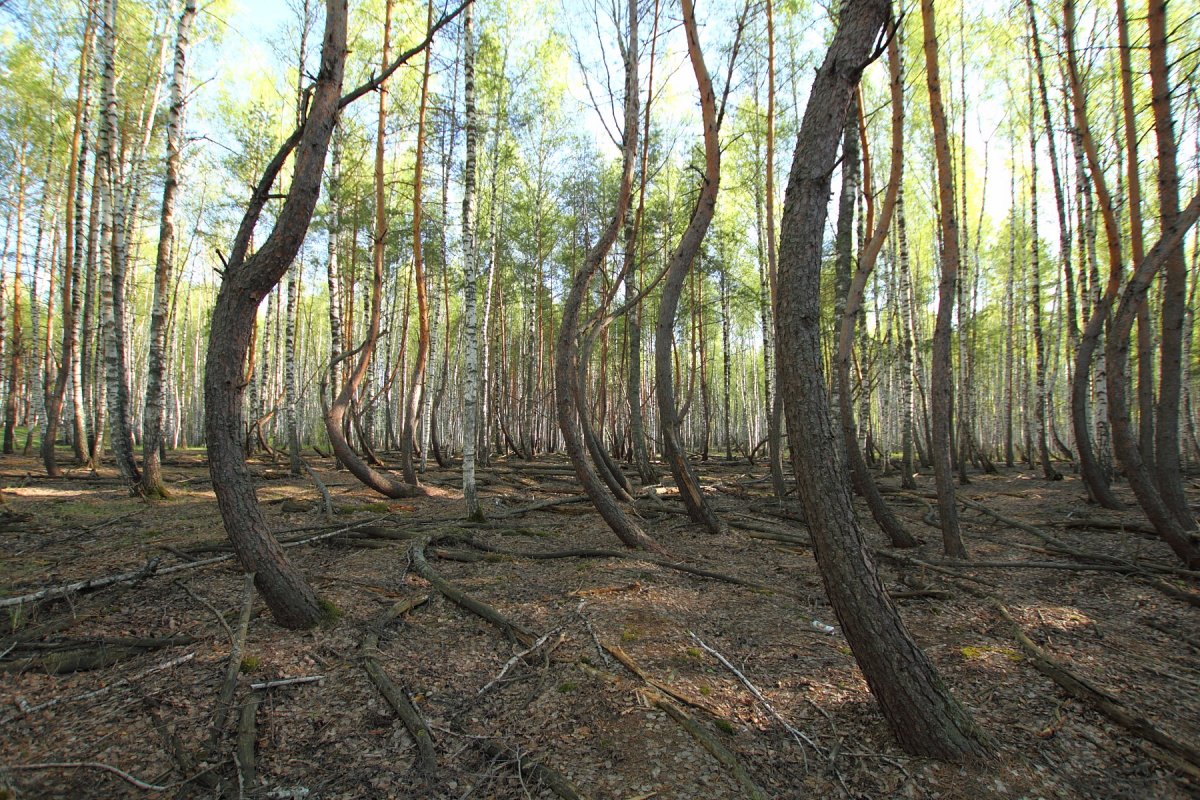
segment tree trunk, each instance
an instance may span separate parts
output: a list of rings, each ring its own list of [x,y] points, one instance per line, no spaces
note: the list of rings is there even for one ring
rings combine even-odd
[[[424,402],[427,366],[430,349],[430,327],[426,280],[421,239],[422,204],[421,199],[426,116],[431,59],[427,51],[423,67],[418,117],[418,134],[416,146],[413,181],[413,232],[412,239],[414,274],[416,285],[418,313],[418,346],[409,390],[405,405],[403,427],[400,444],[402,469],[406,482],[416,486],[419,482],[413,459],[417,420]],[[427,30],[433,27],[433,6],[430,0],[427,4]]]
[[[1030,170],[1030,216],[1031,234],[1029,279],[1030,299],[1035,355],[1035,408],[1037,447],[1039,460],[1045,480],[1061,480],[1062,476],[1054,468],[1051,462],[1048,444],[1046,370],[1046,350],[1043,334],[1041,292],[1040,243],[1038,223],[1038,202],[1037,169],[1038,153],[1035,121],[1033,88],[1030,84],[1028,93],[1030,118],[1029,139],[1031,157]],[[1052,139],[1053,131],[1048,129],[1047,136]]]
[[[830,600],[851,649],[896,738],[904,749],[915,754],[955,760],[984,756],[988,748],[983,734],[947,690],[930,661],[914,642],[883,587],[855,518],[839,443],[828,413],[820,344],[819,286],[822,246],[830,184],[840,134],[853,89],[888,16],[889,4],[883,0],[850,0],[842,9],[839,25],[822,66],[818,69],[800,129],[785,201],[779,256],[778,330],[779,368],[795,475],[813,537],[815,553]]]
[[[475,47],[473,37],[473,9],[469,6],[464,17],[464,84],[466,153],[465,158],[462,215],[462,231],[464,270],[464,301],[463,314],[466,343],[463,395],[463,438],[462,485],[468,519],[482,520],[483,514],[478,500],[475,476],[478,416],[478,388],[479,378],[477,262],[475,222],[477,153],[477,127],[475,97]]]
[[[691,519],[704,525],[712,533],[721,532],[722,524],[700,490],[699,483],[688,459],[680,434],[681,419],[676,404],[672,366],[676,314],[683,285],[697,255],[714,214],[720,179],[720,151],[716,102],[708,72],[700,48],[691,0],[681,0],[689,55],[698,87],[704,128],[705,174],[691,219],[670,259],[663,283],[655,335],[655,360],[656,390],[664,456]]]
[[[960,258],[952,168],[945,114],[942,102],[933,0],[922,0],[921,5],[925,39],[924,44],[931,118],[937,167],[940,227],[942,236],[941,270],[938,292],[938,306],[933,341],[931,384],[932,406],[931,411],[932,457],[938,500],[938,508],[945,553],[953,558],[967,558],[960,534],[950,457],[951,399],[953,380],[951,365],[951,323]]]
[[[587,251],[581,268],[574,276],[562,309],[562,317],[556,339],[554,380],[556,415],[566,451],[581,485],[607,524],[627,547],[662,551],[660,547],[620,508],[612,494],[604,486],[585,450],[585,445],[580,428],[580,420],[586,412],[579,377],[580,353],[578,337],[580,312],[591,278],[601,266],[617,237],[630,204],[633,169],[638,143],[638,97],[637,56],[639,45],[636,0],[628,0],[628,41],[622,49],[625,65],[623,155],[616,206],[609,222],[594,245]]]
[[[891,129],[891,164],[888,185],[875,230],[869,230],[857,267],[849,284],[843,313],[838,323],[835,362],[839,415],[844,442],[855,484],[867,502],[874,519],[895,547],[915,547],[918,543],[886,504],[871,474],[859,444],[852,404],[850,365],[855,329],[859,319],[867,280],[871,273],[890,226],[903,176],[903,85],[899,49],[895,37],[890,37],[888,48],[892,108]],[[855,196],[859,187],[856,179],[859,143],[859,116],[857,104],[851,104],[845,123],[842,165],[843,185],[835,244],[838,272],[849,276],[853,259],[851,229]]]
[[[243,423],[244,367],[258,306],[285,273],[304,240],[319,193],[327,148],[337,118],[346,50],[346,6],[342,0],[327,0],[321,60],[305,124],[291,135],[267,167],[253,195],[231,251],[212,315],[205,374],[205,418],[210,472],[221,515],[240,563],[246,571],[255,573],[255,583],[276,620],[285,627],[300,628],[316,625],[323,613],[315,593],[300,572],[292,566],[270,532],[270,526],[258,504],[245,460],[241,434]],[[293,147],[295,156],[290,188],[273,230],[257,251],[247,259],[248,243],[276,178]]]
[[[1155,457],[1153,463],[1157,485],[1165,503],[1186,531],[1195,528],[1196,522],[1184,493],[1180,458],[1179,415],[1182,382],[1183,330],[1186,307],[1187,277],[1182,240],[1179,245],[1169,251],[1164,266],[1165,279],[1161,315],[1160,382],[1155,429]],[[1179,182],[1176,160],[1177,148],[1171,104],[1171,87],[1167,54],[1167,0],[1150,0],[1148,18],[1150,70],[1154,124],[1158,146],[1157,173],[1161,230],[1168,231],[1179,217]]]
[[[1071,391],[1072,422],[1083,481],[1092,499],[1105,508],[1121,509],[1125,506],[1116,497],[1091,445],[1090,403],[1092,364],[1121,282],[1121,238],[1115,215],[1114,205],[1088,122],[1085,97],[1076,59],[1074,40],[1074,0],[1064,0],[1064,33],[1067,55],[1067,67],[1073,113],[1079,143],[1084,151],[1104,223],[1108,248],[1109,273],[1104,292],[1094,299],[1091,315],[1081,336],[1076,356]],[[1097,380],[1103,379],[1107,394],[1107,375],[1112,366],[1106,359],[1098,365]],[[1103,427],[1104,421],[1098,421],[1097,428]]]
[[[62,344],[58,371],[46,411],[46,428],[41,444],[41,456],[47,473],[51,478],[60,476],[55,447],[68,384],[77,356],[77,325],[78,305],[75,301],[80,262],[76,254],[82,252],[78,242],[82,219],[82,179],[87,161],[87,100],[91,43],[93,36],[94,7],[89,1],[85,19],[77,82],[77,91],[66,188],[65,235],[62,256],[61,302],[62,306]],[[73,441],[76,453],[80,454],[80,431],[74,431]],[[79,420],[79,410],[75,408],[74,419]]]
[[[175,234],[174,209],[179,180],[179,169],[182,161],[183,129],[187,92],[187,58],[190,30],[197,11],[195,0],[186,0],[177,28],[170,93],[165,176],[161,209],[159,239],[155,266],[146,390],[143,417],[143,472],[141,480],[141,493],[148,497],[168,497],[162,477],[160,452],[162,443],[165,393],[164,382],[169,295],[173,266],[172,262]]]

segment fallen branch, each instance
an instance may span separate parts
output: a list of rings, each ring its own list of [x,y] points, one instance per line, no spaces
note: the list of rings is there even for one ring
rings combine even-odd
[[[211,741],[214,747],[219,740],[224,729],[236,690],[237,678],[240,671],[244,646],[247,637],[254,597],[254,573],[248,573],[244,576],[243,587],[243,600],[238,629],[232,644],[226,669],[226,675],[219,692],[212,726]]]
[[[190,661],[196,656],[193,652],[167,661],[143,671],[131,677],[119,679],[98,689],[68,697],[59,696],[40,704],[32,705],[19,701],[22,713],[29,714],[67,702],[76,702],[105,694],[116,688],[131,684],[150,674],[177,666]],[[0,724],[6,724],[14,718],[10,717],[0,721]]]
[[[239,719],[238,732],[235,749],[235,756],[238,772],[239,797],[254,789],[257,783],[255,746],[257,738],[256,721],[259,699],[257,695],[252,694],[246,701],[241,710]]]
[[[268,690],[274,688],[318,682],[325,679],[325,675],[317,675],[313,676],[309,676],[281,679],[255,683],[250,683],[250,689],[256,691]]]
[[[377,689],[399,717],[413,739],[418,753],[418,770],[431,780],[437,771],[437,756],[432,744],[432,736],[425,720],[403,689],[396,686],[383,669],[376,656],[380,634],[388,623],[429,600],[427,594],[420,597],[402,600],[392,605],[369,629],[362,642],[363,664],[365,670]]]
[[[994,598],[988,598],[992,606],[1010,625],[1016,639],[1030,659],[1033,666],[1073,696],[1087,703],[1100,712],[1133,733],[1182,758],[1195,767],[1200,767],[1200,750],[1164,732],[1135,710],[1127,708],[1123,702],[1071,672],[1030,639],[1017,621],[1000,601]]]
[[[618,646],[601,643],[603,649],[643,682],[683,704],[703,711],[719,719],[723,719],[722,714],[716,709],[700,700],[689,697],[647,674],[640,667],[623,649]]]
[[[98,578],[89,579],[59,586],[50,587],[25,595],[0,599],[0,608],[22,605],[26,603],[39,602],[61,598],[69,595],[93,591],[118,583],[142,580],[156,572],[161,559],[153,558],[140,568],[136,570]]]
[[[739,680],[764,707],[768,712],[801,746],[801,753],[806,744],[818,754],[825,755],[822,749],[812,739],[792,725],[780,715],[757,687],[722,654],[704,642],[694,632],[689,631],[690,638],[701,648],[712,655],[723,665],[735,675]]]
[[[705,748],[715,759],[731,772],[745,793],[745,797],[755,800],[766,800],[769,796],[753,779],[734,753],[684,711],[664,697],[653,698],[655,705],[666,713]]]
[[[493,759],[503,759],[513,764],[521,775],[536,780],[564,800],[588,800],[588,796],[568,779],[556,770],[529,757],[525,756],[518,750],[511,750],[495,740],[481,737],[477,742],[479,747]]]
[[[409,556],[413,570],[447,598],[456,604],[504,631],[526,646],[531,645],[537,638],[531,630],[518,623],[507,618],[491,606],[469,595],[446,580],[429,566],[425,556],[425,548],[429,542],[429,538],[425,537],[413,541],[409,549]]]
[[[98,762],[46,762],[42,763],[11,765],[4,768],[10,770],[38,770],[61,769],[95,769],[107,772],[140,789],[157,792],[167,791],[173,787],[148,783],[139,779],[127,772],[111,765]]]
[[[541,510],[566,505],[591,502],[586,495],[568,497],[541,501],[528,505],[497,513],[491,515],[493,519],[505,519],[519,516]]]

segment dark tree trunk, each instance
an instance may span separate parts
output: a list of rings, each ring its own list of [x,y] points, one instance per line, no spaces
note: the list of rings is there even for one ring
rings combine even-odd
[[[257,587],[278,623],[292,629],[313,626],[323,613],[314,590],[286,558],[258,504],[245,460],[241,433],[243,425],[244,366],[259,303],[285,273],[303,242],[320,190],[327,146],[338,115],[346,47],[346,6],[344,0],[328,0],[320,66],[305,124],[290,136],[265,171],[240,226],[213,312],[205,378],[206,431],[211,479],[223,520],[243,569],[254,574]],[[289,192],[271,233],[255,255],[246,258],[250,237],[276,177],[293,147],[296,153]]]
[[[683,285],[699,250],[714,214],[720,179],[720,153],[716,100],[700,47],[690,0],[682,0],[684,24],[688,39],[688,51],[698,87],[704,128],[705,174],[691,219],[671,257],[663,284],[655,335],[655,358],[656,388],[664,455],[690,517],[714,533],[722,531],[721,523],[701,492],[698,480],[689,461],[680,435],[681,417],[676,405],[672,364],[676,314]],[[702,383],[702,393],[707,419],[707,397]]]
[[[941,270],[938,291],[939,299],[933,341],[931,376],[931,451],[938,499],[938,509],[945,553],[953,558],[967,558],[960,534],[950,457],[953,377],[951,367],[951,321],[960,261],[960,255],[954,196],[954,187],[946,121],[942,102],[933,4],[932,0],[921,0],[925,39],[924,46],[931,119],[937,165],[939,216],[942,239]]]
[[[851,95],[891,9],[887,0],[850,0],[842,8],[839,27],[816,77],[800,129],[785,200],[779,256],[778,347],[780,376],[797,484],[813,536],[814,550],[830,601],[857,661],[899,744],[913,754],[956,760],[983,756],[988,750],[984,735],[950,694],[926,656],[916,645],[883,587],[855,517],[839,440],[832,426],[827,405],[820,341],[819,287],[822,246],[831,176],[836,161],[838,141]]]

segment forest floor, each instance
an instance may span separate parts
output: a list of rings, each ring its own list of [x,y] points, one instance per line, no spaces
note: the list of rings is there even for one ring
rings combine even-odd
[[[243,607],[243,578],[232,558],[209,563],[227,545],[202,453],[174,453],[165,468],[173,500],[149,503],[129,496],[110,469],[48,480],[32,458],[0,458],[0,598],[70,582],[137,570],[158,558],[153,574],[52,602],[6,607],[0,625],[0,798],[212,797],[220,780],[229,798],[538,798],[555,796],[543,765],[596,800],[754,797],[797,798],[1200,798],[1200,769],[1124,728],[1040,673],[993,601],[1000,601],[1032,644],[1118,705],[1192,748],[1200,739],[1200,645],[1196,586],[1136,512],[1105,512],[1087,504],[1077,477],[1051,483],[1022,471],[973,478],[960,496],[1033,528],[1015,528],[967,504],[961,517],[973,565],[915,566],[880,556],[880,571],[908,626],[954,692],[996,743],[989,762],[960,767],[907,756],[890,734],[824,598],[805,529],[770,499],[763,467],[713,460],[700,466],[703,480],[732,532],[714,537],[689,522],[670,495],[638,502],[645,528],[683,564],[744,581],[751,586],[686,572],[638,554],[532,559],[533,552],[619,548],[589,504],[577,502],[579,486],[563,459],[499,460],[479,472],[488,525],[464,525],[461,501],[442,497],[383,503],[326,460],[310,459],[334,499],[334,521],[327,520],[312,481],[287,475],[285,462],[252,460],[264,509],[284,540],[358,527],[287,552],[341,616],[335,623],[306,632],[284,631],[254,597],[231,710],[213,745],[213,719]],[[419,710],[431,729],[437,774],[423,778],[412,738],[363,668],[372,658]],[[888,497],[924,546],[907,554],[928,564],[942,559],[925,498],[891,492]],[[451,601],[416,571],[413,547],[424,545],[430,569],[514,623],[507,633]],[[398,602],[429,598],[380,628],[376,622]],[[316,676],[321,680],[253,691],[251,683]],[[430,470],[428,482],[453,488],[455,470]],[[372,629],[381,632],[377,650],[362,644]],[[863,510],[872,545],[884,546]],[[117,768],[148,789],[94,764]]]

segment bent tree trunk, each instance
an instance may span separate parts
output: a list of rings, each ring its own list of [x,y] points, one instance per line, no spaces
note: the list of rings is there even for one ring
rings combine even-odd
[[[931,446],[939,515],[945,554],[954,558],[967,558],[967,553],[962,541],[958,520],[951,461],[951,397],[953,386],[951,363],[951,319],[960,262],[960,254],[951,158],[945,113],[942,102],[933,4],[932,0],[921,0],[925,40],[924,44],[931,122],[936,156],[939,204],[939,220],[942,237],[941,269],[938,290],[938,303],[932,347],[931,384]]]
[[[326,0],[326,18],[320,64],[305,125],[292,134],[266,168],[240,225],[213,312],[205,378],[205,419],[210,471],[221,516],[239,560],[246,571],[255,573],[255,583],[277,622],[288,628],[310,627],[319,621],[322,611],[315,592],[286,558],[258,504],[246,464],[241,433],[243,425],[244,366],[259,303],[283,276],[302,244],[318,198],[328,144],[337,119],[346,51],[346,5],[338,0]],[[295,154],[291,185],[273,230],[253,257],[245,257],[251,235],[274,182],[293,147]]]
[[[680,435],[681,420],[676,405],[672,366],[675,320],[682,288],[714,215],[720,180],[720,152],[716,103],[711,82],[700,47],[691,0],[683,0],[682,7],[689,54],[699,91],[704,131],[705,175],[691,220],[669,262],[663,285],[656,328],[655,343],[656,392],[663,442],[663,453],[691,519],[704,525],[712,534],[721,532],[722,524],[701,493],[698,480],[687,457]]]
[[[1125,508],[1111,488],[1106,472],[1098,459],[1092,443],[1091,422],[1091,388],[1092,362],[1110,315],[1111,306],[1119,289],[1122,259],[1120,230],[1115,217],[1114,205],[1089,125],[1083,86],[1076,58],[1074,38],[1074,0],[1067,0],[1064,4],[1064,38],[1072,109],[1078,140],[1085,154],[1105,228],[1109,259],[1109,273],[1104,290],[1093,304],[1091,315],[1080,338],[1072,377],[1071,396],[1072,423],[1083,481],[1092,499],[1105,508],[1119,510]],[[1106,375],[1111,366],[1106,361],[1102,367]]]
[[[324,417],[326,432],[337,459],[359,480],[369,488],[387,497],[396,499],[423,495],[424,490],[417,486],[406,484],[372,468],[351,446],[346,436],[345,416],[371,364],[380,332],[386,232],[383,167],[387,93],[381,82],[378,107],[375,168],[375,226],[372,255],[372,285],[368,328],[365,340],[358,353],[358,360]],[[385,19],[381,69],[387,69],[392,5],[390,1],[385,6]],[[365,446],[366,441],[363,437],[359,442]]]
[[[885,239],[894,211],[903,174],[903,91],[899,49],[894,36],[889,40],[888,51],[892,106],[891,145],[891,164],[888,184],[876,228],[870,232],[851,282],[838,332],[835,360],[839,412],[844,442],[855,482],[866,500],[876,522],[896,547],[914,547],[918,544],[887,505],[870,472],[859,444],[852,405],[850,377],[850,361],[856,325],[862,305],[866,284]],[[836,247],[839,262],[845,261],[845,272],[849,272],[851,257],[851,226],[855,199],[848,190],[859,185],[857,181],[845,181],[839,213]],[[843,171],[851,167],[851,155],[857,148],[858,116],[853,106],[847,116],[844,134]]]
[[[896,738],[904,749],[918,755],[955,760],[982,756],[988,750],[984,734],[951,695],[927,657],[916,645],[882,586],[853,510],[840,444],[829,417],[820,342],[820,266],[830,184],[846,110],[854,88],[890,11],[887,0],[849,0],[842,10],[839,27],[816,75],[800,129],[785,200],[781,231],[778,284],[778,361],[793,463],[798,488],[812,532],[815,552],[827,593],[853,653]]]
[[[574,277],[564,305],[555,348],[555,369],[556,413],[565,448],[581,484],[598,511],[623,544],[630,548],[662,551],[660,547],[621,509],[598,475],[586,452],[579,420],[586,411],[582,403],[583,391],[578,377],[580,360],[579,335],[579,314],[590,280],[603,262],[616,239],[630,204],[633,168],[638,141],[637,13],[636,0],[630,0],[628,43],[624,49],[625,67],[625,96],[622,169],[616,206],[611,219],[599,238],[586,255],[581,269]]]

